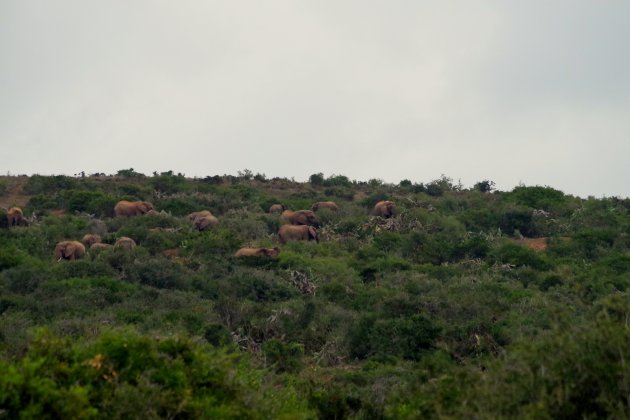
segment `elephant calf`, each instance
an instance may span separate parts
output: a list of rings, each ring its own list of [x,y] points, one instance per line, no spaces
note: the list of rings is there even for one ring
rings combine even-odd
[[[287,210],[285,205],[281,204],[272,204],[274,205],[270,206],[269,211],[270,214],[277,213],[281,213],[286,210]]]
[[[245,247],[247,248],[242,248],[238,250],[235,254],[236,257],[249,257],[256,256],[275,257],[279,255],[280,251],[278,247],[270,248],[249,248]]]
[[[85,235],[84,235],[81,241],[87,248],[91,248],[92,245],[96,243],[101,243],[102,239],[100,235],[92,234],[87,234]]]
[[[65,260],[73,260],[81,258],[85,255],[85,246],[81,242],[77,241],[60,241],[56,246],[54,252],[55,259],[58,261]]]
[[[135,241],[132,239],[128,237],[121,237],[115,242],[114,247],[118,248],[122,248],[127,250],[131,250],[137,246]]]
[[[280,227],[278,235],[281,244],[285,244],[289,241],[296,240],[307,240],[305,241],[314,240],[318,242],[317,230],[314,227],[305,225],[284,225]]]
[[[89,249],[91,252],[97,250],[109,249],[113,248],[113,245],[104,243],[96,242],[98,243],[93,243],[89,248]]]

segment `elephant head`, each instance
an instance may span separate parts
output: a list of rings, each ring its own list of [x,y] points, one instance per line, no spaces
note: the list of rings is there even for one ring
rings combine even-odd
[[[285,205],[283,204],[273,204],[269,209],[269,213],[281,213],[287,209]]]
[[[75,241],[61,241],[56,245],[54,253],[56,261],[67,260],[73,260],[81,258],[85,255],[85,246],[81,242]]]

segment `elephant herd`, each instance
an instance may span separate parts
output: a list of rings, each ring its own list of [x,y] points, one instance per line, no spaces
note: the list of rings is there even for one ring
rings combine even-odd
[[[282,204],[274,204],[269,209],[270,214],[280,214],[280,219],[284,224],[279,228],[278,235],[280,244],[285,244],[290,241],[319,241],[317,230],[320,224],[315,212],[321,209],[327,209],[333,211],[339,211],[339,206],[331,201],[313,203],[311,210],[290,211]],[[86,255],[86,249],[91,252],[111,248],[130,250],[137,245],[132,238],[122,237],[117,240],[114,245],[103,243],[101,236],[94,234],[85,234],[81,240],[65,240],[56,244],[54,254],[56,261],[80,259]],[[115,205],[114,210],[116,217],[127,217],[140,216],[155,213],[154,207],[150,202],[142,201],[133,202],[122,200]],[[187,217],[193,228],[199,231],[203,231],[219,224],[219,220],[208,210],[190,213]],[[249,257],[253,256],[274,257],[278,255],[280,251],[278,247],[270,248],[248,248],[240,248],[235,254],[236,257]],[[372,213],[376,216],[387,218],[394,216],[396,211],[395,204],[391,201],[379,201],[375,206]],[[21,208],[13,207],[7,211],[8,227],[27,225]]]

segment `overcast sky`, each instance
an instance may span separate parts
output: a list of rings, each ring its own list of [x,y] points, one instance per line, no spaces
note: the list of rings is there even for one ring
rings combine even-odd
[[[471,1],[268,0],[252,2],[229,1],[115,0],[0,0],[0,172],[15,174],[113,173],[128,167],[144,173],[172,170],[191,176],[234,174],[243,169],[303,181],[312,173],[343,174],[352,179],[428,182],[444,174],[469,186],[484,179],[493,180],[499,190],[510,190],[517,185],[548,185],[577,196],[630,196],[630,2],[581,0]]]

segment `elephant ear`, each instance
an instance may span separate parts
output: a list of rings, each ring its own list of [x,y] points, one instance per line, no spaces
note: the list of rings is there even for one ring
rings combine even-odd
[[[76,247],[74,244],[68,244],[63,248],[62,253],[64,258],[69,258],[75,253]]]

